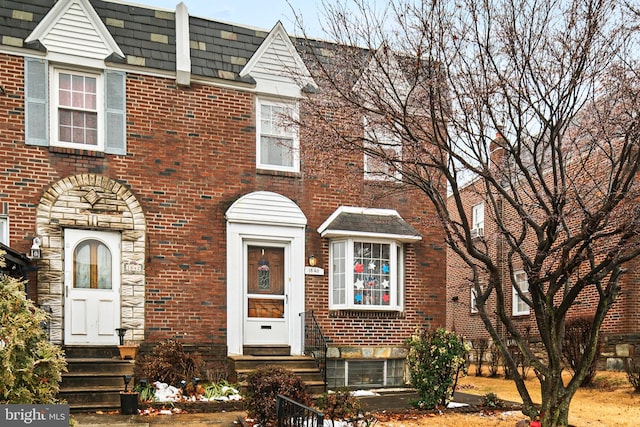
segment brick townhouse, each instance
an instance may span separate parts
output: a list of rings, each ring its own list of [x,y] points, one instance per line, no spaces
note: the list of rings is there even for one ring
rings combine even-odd
[[[621,291],[601,326],[601,343],[598,366],[601,369],[624,369],[624,359],[634,355],[634,348],[640,348],[640,300],[638,289],[638,259],[625,265],[626,271],[620,281]],[[491,340],[478,313],[475,300],[476,296],[470,280],[470,268],[449,248],[447,263],[447,328],[463,335],[471,342],[479,338]],[[505,260],[509,248],[503,241],[496,224],[491,218],[495,214],[489,206],[485,193],[486,189],[481,180],[471,180],[460,189],[466,215],[471,220],[472,236],[487,243],[488,252],[495,260]],[[515,261],[512,279],[507,262],[498,262],[500,280],[505,290],[505,310],[522,335],[529,337],[532,348],[542,350],[533,310],[528,306],[511,285],[512,281],[524,290],[528,290],[528,280],[523,268]],[[593,316],[598,298],[593,289],[585,289],[579,294],[569,312],[568,319],[584,316]],[[514,225],[513,230],[517,230],[518,218],[512,207],[503,202],[501,215],[504,223]],[[492,314],[498,333],[507,336],[505,328],[501,326],[495,309],[496,299],[494,293],[487,302],[486,311]],[[525,241],[522,245],[531,253],[536,252],[531,241]],[[449,196],[450,212],[456,212],[453,199]],[[487,277],[480,277],[480,285],[487,284]],[[497,156],[499,152],[495,144],[491,152]],[[496,158],[494,164],[499,164],[503,161]],[[544,357],[541,350],[538,354]],[[597,166],[591,165],[595,171]]]
[[[318,173],[324,166],[305,162],[305,145],[310,143],[298,130],[281,124],[281,114],[301,114],[307,90],[316,86],[291,38],[279,21],[268,31],[192,16],[181,2],[174,11],[103,0],[6,0],[0,14],[0,237],[14,252],[27,253],[36,244],[42,254],[31,261],[29,296],[51,312],[50,340],[69,349],[78,346],[116,346],[116,328],[126,329],[125,340],[141,343],[141,351],[169,337],[195,347],[209,359],[242,356],[259,347],[285,348],[288,355],[304,354],[304,313],[313,312],[328,343],[328,385],[389,386],[404,384],[404,340],[417,328],[445,325],[445,256],[442,232],[424,227],[434,212],[410,192],[380,192],[381,183],[362,171],[355,182],[349,171],[365,160],[356,154],[327,174]]]

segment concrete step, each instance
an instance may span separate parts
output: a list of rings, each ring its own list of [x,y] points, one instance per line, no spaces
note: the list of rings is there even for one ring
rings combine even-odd
[[[100,347],[96,346],[74,346],[64,348],[67,355],[67,372],[63,374],[58,397],[68,403],[72,412],[103,411],[119,410],[120,406],[120,392],[124,390],[124,375],[133,375],[135,360],[121,360],[117,346]],[[129,388],[134,387],[133,380],[129,384]]]
[[[119,351],[117,346],[64,346],[63,349],[67,358],[119,358]]]
[[[291,346],[276,346],[270,345],[266,346],[257,345],[253,346],[243,346],[243,355],[264,356],[289,356],[291,353]]]

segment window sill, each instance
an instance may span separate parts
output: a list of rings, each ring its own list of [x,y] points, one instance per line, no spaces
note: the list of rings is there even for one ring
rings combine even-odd
[[[267,175],[283,177],[294,178],[299,178],[302,174],[299,172],[274,170],[261,168],[257,168],[255,173],[262,175]]]
[[[398,311],[368,310],[341,309],[339,310],[329,310],[329,318],[359,318],[394,319],[405,318],[405,311]]]
[[[55,153],[67,154],[72,155],[91,157],[101,158],[105,158],[105,153],[101,151],[96,151],[83,149],[73,148],[54,146],[49,146],[49,151]]]

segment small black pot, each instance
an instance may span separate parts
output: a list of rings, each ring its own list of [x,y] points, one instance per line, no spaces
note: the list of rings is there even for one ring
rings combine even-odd
[[[132,393],[128,393],[120,392],[121,407],[120,411],[122,415],[138,415],[138,403],[139,393],[136,392]]]

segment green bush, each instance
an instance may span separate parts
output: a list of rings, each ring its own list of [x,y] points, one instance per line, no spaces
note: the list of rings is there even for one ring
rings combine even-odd
[[[194,378],[200,378],[204,370],[204,364],[203,360],[199,354],[194,352],[192,353],[185,351],[181,343],[174,340],[165,340],[157,345],[152,353],[141,356],[136,359],[134,371],[137,380],[143,379],[147,379],[150,385],[157,380],[175,386],[180,386],[180,381],[185,380],[189,382]]]
[[[10,404],[27,403],[42,404],[55,403],[59,388],[62,372],[67,370],[63,350],[49,342],[41,326],[47,319],[46,313],[37,307],[26,296],[22,282],[0,272],[0,404]],[[0,251],[0,266],[4,267],[4,253]]]
[[[458,376],[460,372],[466,373],[466,361],[469,351],[462,338],[456,334],[440,328],[432,331],[418,330],[407,342],[409,352],[407,361],[412,383],[418,393],[418,400],[411,402],[415,407],[423,409],[433,409],[439,406],[446,406],[450,401],[456,387]]]
[[[498,397],[495,393],[491,392],[482,396],[482,404],[484,407],[491,408],[500,408],[504,407],[504,401]]]
[[[247,376],[247,390],[245,398],[247,411],[247,415],[263,427],[275,425],[276,421],[276,396],[279,394],[287,397],[301,404],[309,406],[312,400],[306,391],[302,379],[291,371],[281,367],[273,366],[256,369]]]

